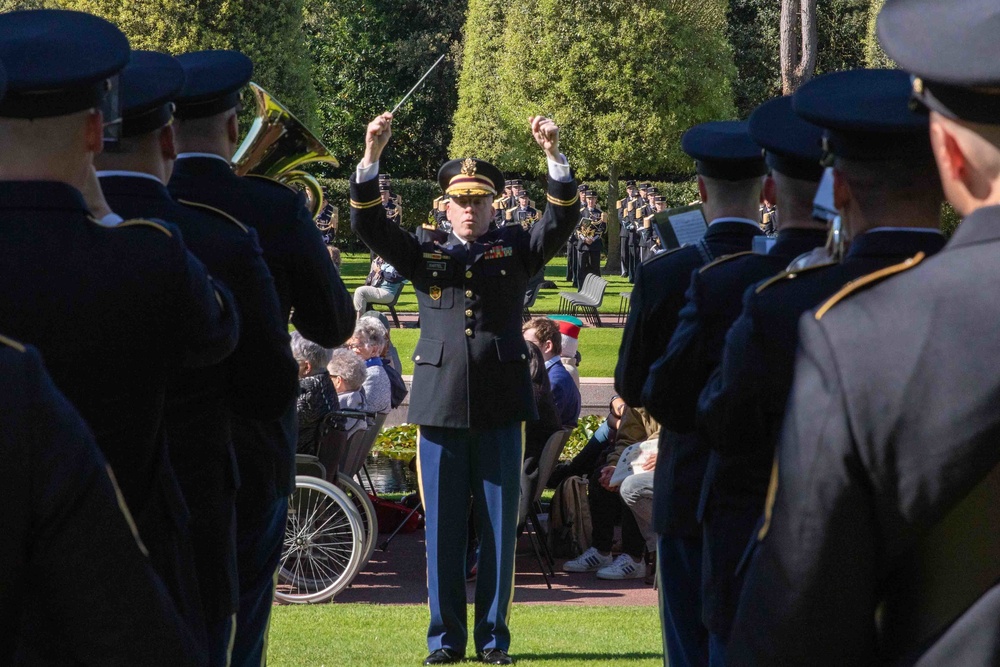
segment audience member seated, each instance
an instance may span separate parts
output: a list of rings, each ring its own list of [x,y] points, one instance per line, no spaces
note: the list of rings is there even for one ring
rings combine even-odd
[[[391,408],[394,409],[403,403],[408,393],[408,389],[401,375],[401,365],[397,351],[391,340],[391,330],[387,318],[381,313],[372,310],[364,313],[363,317],[374,317],[382,324],[386,331],[386,344],[380,356],[382,360],[384,369],[390,381],[391,394],[390,401]]]
[[[565,563],[563,569],[569,572],[585,572],[596,571],[597,578],[613,580],[646,578],[646,568],[643,558],[646,547],[646,541],[633,513],[625,506],[617,489],[608,485],[622,451],[629,445],[642,442],[658,436],[660,426],[641,409],[628,408],[623,415],[614,445],[602,460],[600,469],[589,476],[588,499],[592,522],[592,545],[580,556]],[[622,552],[617,558],[612,558],[612,544],[615,525],[621,520]]]
[[[522,330],[525,340],[538,346],[544,357],[556,409],[562,426],[568,428],[575,428],[578,422],[581,408],[581,396],[578,388],[560,360],[562,341],[560,330],[554,321],[544,317],[534,318],[524,325]]]
[[[297,413],[299,430],[297,451],[304,454],[317,455],[320,425],[324,417],[339,406],[337,392],[327,370],[331,352],[315,343],[306,339],[296,331],[291,333],[291,346],[293,355],[299,366],[299,395],[297,401]]]
[[[373,310],[369,310],[363,313],[362,317],[372,317],[378,319],[386,330],[387,350],[382,356],[384,365],[391,365],[397,372],[402,373],[402,368],[398,351],[391,339],[391,335],[392,329],[387,318],[384,313]]]
[[[622,416],[627,407],[623,399],[615,395],[611,400],[609,406],[609,414],[588,441],[584,447],[571,461],[559,463],[554,470],[547,483],[548,488],[554,488],[567,478],[571,476],[588,476],[597,468],[599,460],[606,454],[606,450],[614,443]]]
[[[366,376],[366,369],[364,361],[355,353],[347,348],[341,347],[333,350],[327,368],[338,396],[340,409],[367,411],[362,387]],[[367,428],[366,420],[362,419],[349,418],[344,421],[344,429],[348,438],[357,431]]]
[[[528,343],[531,378],[538,419],[525,421],[525,472],[531,474],[537,467],[538,459],[546,443],[553,433],[560,430],[561,426],[552,395],[551,387],[545,367],[545,361],[541,351],[536,345]]]
[[[366,378],[363,384],[366,408],[367,412],[388,413],[391,408],[391,386],[389,378],[385,371],[381,357],[385,347],[387,338],[387,329],[375,318],[363,317],[358,320],[353,336],[347,343],[347,347],[355,352],[366,364]]]
[[[392,303],[404,285],[404,278],[389,264],[380,257],[376,256],[372,262],[371,267],[364,286],[356,288],[353,296],[354,306],[359,318],[366,311],[369,303],[385,304]]]

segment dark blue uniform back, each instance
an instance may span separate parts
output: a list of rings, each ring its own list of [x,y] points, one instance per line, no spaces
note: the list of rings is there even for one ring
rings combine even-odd
[[[237,314],[227,290],[212,283],[203,265],[187,251],[176,228],[158,223],[139,223],[111,229],[100,226],[89,215],[78,190],[57,182],[2,182],[0,188],[0,276],[7,287],[0,295],[1,326],[15,336],[36,346],[44,353],[56,384],[76,406],[93,430],[98,444],[112,466],[156,568],[164,578],[185,615],[200,616],[186,533],[187,513],[169,461],[163,434],[163,408],[168,377],[181,367],[216,364],[233,350],[237,339]]]
[[[185,206],[174,201],[163,184],[140,176],[101,176],[101,187],[112,209],[125,217],[153,217],[169,221],[183,231],[187,246],[215,276],[230,287],[240,311],[241,327],[238,347],[223,363],[202,369],[186,369],[172,380],[167,393],[165,424],[173,464],[192,515],[191,526],[204,610],[209,623],[225,618],[237,610],[234,504],[238,477],[230,423],[233,413],[249,418],[277,418],[286,411],[297,393],[297,368],[290,351],[287,327],[281,315],[274,284],[253,231],[222,213],[203,207]]]

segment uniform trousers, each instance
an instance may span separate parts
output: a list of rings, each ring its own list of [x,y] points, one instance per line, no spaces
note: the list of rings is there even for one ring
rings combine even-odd
[[[567,267],[566,280],[575,286],[577,283],[577,267],[578,251],[576,245],[571,242],[567,242]]]
[[[708,664],[708,633],[702,621],[701,596],[702,570],[702,538],[670,537],[660,534],[657,552],[657,570],[659,578],[659,606],[666,664],[672,667],[702,667]]]
[[[510,641],[508,621],[514,590],[514,561],[519,504],[521,467],[524,447],[523,422],[513,422],[502,427],[483,429],[463,429],[423,426],[419,429],[417,457],[420,488],[425,511],[428,589],[430,613],[428,647],[431,652],[441,648],[449,648],[464,654],[468,636],[465,576],[467,543],[467,514],[470,495],[474,500],[476,531],[480,541],[475,603],[473,636],[476,650],[509,649]]]

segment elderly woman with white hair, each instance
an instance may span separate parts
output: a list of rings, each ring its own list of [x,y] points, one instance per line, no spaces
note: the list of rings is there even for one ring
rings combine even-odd
[[[339,407],[337,393],[326,367],[330,359],[331,351],[303,337],[296,331],[291,333],[291,345],[292,353],[299,366],[299,381],[300,391],[297,401],[297,411],[299,430],[297,450],[300,453],[317,455],[320,424],[325,416]]]
[[[388,413],[391,408],[391,385],[381,358],[387,343],[388,335],[386,328],[377,319],[370,317],[362,317],[358,320],[353,336],[347,343],[347,347],[355,352],[366,363],[366,378],[363,384],[366,410],[371,412]]]
[[[327,369],[337,391],[340,408],[345,409],[368,411],[362,387],[367,375],[365,362],[354,352],[344,347],[333,349]],[[364,419],[346,419],[344,429],[348,437],[356,431],[367,427]]]

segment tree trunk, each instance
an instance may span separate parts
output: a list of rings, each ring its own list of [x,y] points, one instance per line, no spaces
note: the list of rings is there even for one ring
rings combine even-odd
[[[818,36],[817,32],[816,9],[817,0],[782,0],[780,20],[780,64],[783,95],[790,95],[813,76],[815,67]]]
[[[608,218],[607,232],[608,236],[607,261],[603,269],[604,273],[618,274],[621,269],[620,221],[618,217],[617,206],[619,182],[618,177],[618,170],[616,165],[609,166],[608,197],[605,210]]]

